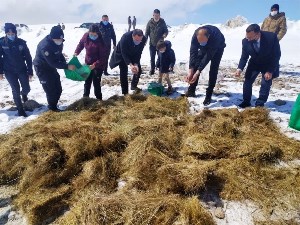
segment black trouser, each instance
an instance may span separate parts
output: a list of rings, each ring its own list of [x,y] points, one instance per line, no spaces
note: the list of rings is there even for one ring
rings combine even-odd
[[[131,24],[132,23],[128,24],[128,33],[131,29]]]
[[[25,95],[27,96],[30,91],[29,78],[28,74],[26,72],[20,73],[9,72],[5,72],[5,76],[11,87],[14,101],[18,110],[22,110],[23,108],[23,107],[20,95]],[[20,90],[20,85],[21,83],[22,91],[20,91]]]
[[[206,95],[207,97],[211,97],[214,88],[217,80],[217,78],[219,67],[222,57],[224,50],[223,48],[217,51],[211,60],[211,62],[209,74],[209,80],[208,87],[206,90]],[[195,93],[196,87],[198,85],[199,77],[199,75],[197,79],[192,85],[191,83],[187,91],[190,93]],[[198,71],[197,70],[196,68],[194,72]]]
[[[109,45],[108,48],[105,53],[106,61],[107,59],[106,64],[104,69],[104,73],[107,73],[108,65],[108,61],[111,51],[111,45]]]
[[[96,98],[102,100],[101,83],[101,78],[103,71],[104,70],[94,69],[93,68],[90,75],[85,82],[84,87],[84,92],[83,96],[85,97],[89,97],[91,86],[92,82],[93,83],[94,89],[94,93]]]
[[[128,94],[128,65],[123,61],[119,64],[120,74],[120,78],[122,93],[123,94],[125,95]],[[131,90],[135,90],[137,87],[141,73],[141,66],[142,65],[138,64],[139,72],[138,74],[134,74],[132,79],[131,86]]]
[[[155,69],[155,57],[157,52],[158,52],[155,45],[154,47],[150,42],[149,47],[150,55],[151,69],[152,73]]]
[[[46,94],[48,104],[50,109],[56,109],[59,100],[62,92],[62,88],[60,78],[60,76],[56,69],[51,71],[44,70],[35,66],[35,69],[38,77]]]

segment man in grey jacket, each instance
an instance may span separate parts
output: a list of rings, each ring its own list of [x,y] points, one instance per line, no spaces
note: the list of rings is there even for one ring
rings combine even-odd
[[[157,52],[156,46],[159,41],[164,40],[168,34],[168,31],[167,26],[164,20],[160,16],[160,11],[156,8],[153,13],[153,18],[151,18],[147,24],[145,34],[146,38],[150,37],[149,46],[151,62],[151,66],[150,75],[153,75],[155,70],[155,56]]]

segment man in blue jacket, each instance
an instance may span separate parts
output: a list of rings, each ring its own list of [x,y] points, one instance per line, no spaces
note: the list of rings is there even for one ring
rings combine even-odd
[[[116,46],[116,36],[113,25],[109,23],[109,18],[107,15],[103,15],[102,18],[102,20],[99,25],[99,28],[107,50],[105,56],[107,60],[107,62],[106,66],[104,70],[104,75],[109,75],[108,70],[107,72],[108,66],[108,61],[111,51],[111,40],[113,43],[113,50]]]
[[[209,80],[208,87],[206,90],[206,96],[203,104],[208,106],[211,102],[211,99],[216,82],[220,63],[224,50],[226,46],[224,37],[220,30],[216,26],[207,25],[201,27],[196,30],[192,38],[190,50],[189,72],[186,80],[190,85],[186,94],[187,97],[195,97],[195,92],[197,84],[198,84],[199,76],[202,71],[211,60],[209,75]]]
[[[15,25],[11,23],[5,23],[5,30],[6,36],[0,39],[0,80],[4,79],[3,73],[4,74],[10,85],[12,89],[13,98],[17,108],[18,112],[18,116],[22,116],[27,117],[27,115],[23,108],[20,94],[24,103],[29,99],[27,96],[30,91],[29,81],[33,75],[32,66],[32,58],[29,50],[27,46],[26,41],[17,37],[17,33]],[[22,91],[20,91],[20,83],[22,88]]]
[[[236,73],[236,76],[240,76],[244,68],[248,62],[248,66],[246,70],[245,76],[245,80],[243,86],[243,102],[238,106],[241,108],[251,107],[252,86],[259,73],[262,73],[262,77],[261,86],[259,94],[259,98],[256,100],[255,107],[263,107],[267,101],[272,83],[273,78],[279,77],[279,73],[276,73],[281,55],[281,52],[279,42],[277,35],[271,32],[261,31],[259,25],[255,24],[251,24],[246,30],[246,38],[243,39],[242,44],[242,53]],[[248,59],[250,55],[251,57],[249,63]]]
[[[131,86],[131,90],[138,91],[137,85],[139,81],[140,76],[142,72],[141,69],[140,61],[143,49],[147,40],[145,36],[143,35],[143,31],[139,29],[135,29],[124,34],[114,50],[110,60],[109,64],[112,69],[119,65],[120,71],[120,77],[122,92],[122,94],[127,95],[128,93],[128,66],[129,66],[133,75]]]
[[[34,59],[33,63],[38,77],[46,94],[48,105],[49,110],[59,112],[57,105],[62,92],[62,88],[59,74],[56,69],[65,69],[74,70],[77,68],[73,65],[68,65],[62,52],[63,48],[64,34],[60,26],[54,26],[51,30],[50,34],[40,41],[37,47],[35,59]]]

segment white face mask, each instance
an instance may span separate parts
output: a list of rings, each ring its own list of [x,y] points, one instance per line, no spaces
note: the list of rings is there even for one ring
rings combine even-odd
[[[275,16],[278,12],[279,11],[273,11],[269,14],[271,14],[271,16]]]

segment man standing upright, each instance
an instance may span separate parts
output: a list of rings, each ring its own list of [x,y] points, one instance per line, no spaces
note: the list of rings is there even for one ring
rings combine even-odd
[[[132,24],[134,30],[136,26],[136,18],[137,17],[133,16],[133,19]]]
[[[168,35],[168,31],[167,26],[164,20],[160,16],[160,11],[156,8],[153,13],[153,18],[151,18],[147,24],[145,34],[146,38],[150,37],[149,46],[150,53],[151,63],[150,75],[153,75],[155,71],[155,58],[157,51],[156,47],[158,42],[161,40],[163,41],[167,36]]]
[[[128,33],[131,29],[132,20],[131,22],[131,16],[129,16],[128,19]]]
[[[249,60],[245,75],[245,80],[243,86],[243,102],[238,106],[241,108],[251,107],[252,86],[259,73],[262,73],[262,77],[261,86],[259,94],[259,98],[256,100],[255,107],[263,107],[268,98],[273,79],[280,75],[276,73],[279,64],[279,60],[281,56],[281,52],[279,42],[276,34],[271,32],[261,31],[259,25],[255,24],[251,24],[246,30],[246,38],[243,39],[242,44],[242,53],[236,73],[236,76],[240,76],[243,70],[247,63],[249,56],[251,56],[250,60]]]
[[[139,81],[140,76],[142,72],[140,62],[141,57],[147,38],[143,35],[143,31],[139,29],[135,29],[135,30],[128,32],[124,34],[114,50],[110,60],[110,64],[109,64],[112,69],[119,65],[120,71],[120,79],[122,91],[122,94],[127,95],[128,93],[128,66],[129,66],[133,74],[131,85],[131,90],[138,90],[137,85]]]
[[[107,50],[105,56],[107,62],[106,66],[104,70],[104,75],[109,75],[108,70],[107,72],[108,64],[108,60],[110,55],[111,49],[111,40],[113,43],[113,50],[116,46],[116,37],[113,25],[109,23],[109,18],[107,15],[103,15],[102,18],[102,20],[99,25],[100,32],[102,36],[105,46]]]
[[[286,19],[285,14],[284,12],[279,12],[279,5],[277,4],[275,4],[271,6],[271,11],[268,17],[264,20],[262,25],[261,28],[262,31],[267,31],[275,33],[277,36],[279,41],[283,38],[287,31]]]
[[[224,35],[221,32],[217,27],[209,25],[205,25],[197,29],[194,34],[191,41],[190,53],[189,72],[186,80],[190,85],[186,94],[187,97],[195,97],[195,93],[196,87],[198,83],[200,74],[207,64],[211,61],[210,69],[209,74],[209,80],[208,87],[206,90],[206,96],[203,104],[208,106],[211,102],[211,99],[216,82],[220,63],[223,55],[224,49],[226,47]]]

